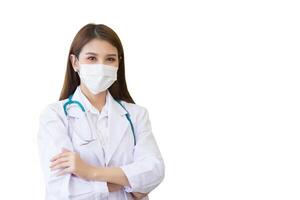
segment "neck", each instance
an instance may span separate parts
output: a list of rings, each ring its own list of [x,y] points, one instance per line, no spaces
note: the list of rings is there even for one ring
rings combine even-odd
[[[96,95],[90,92],[84,85],[80,84],[80,88],[82,92],[87,98],[94,107],[100,111],[101,111],[106,102],[106,98],[107,90],[104,91],[99,93],[100,94],[96,94]]]

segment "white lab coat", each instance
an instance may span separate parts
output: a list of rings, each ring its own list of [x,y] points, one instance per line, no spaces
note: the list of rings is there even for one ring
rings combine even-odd
[[[129,123],[125,115],[127,112],[114,100],[108,91],[109,99],[108,120],[109,146],[108,153],[104,158],[100,145],[97,141],[95,135],[90,129],[85,113],[80,109],[78,105],[72,104],[68,110],[68,117],[64,114],[63,105],[67,100],[58,101],[47,106],[40,116],[40,122],[38,134],[38,142],[41,164],[45,179],[46,191],[46,200],[100,200],[105,199],[114,200],[133,199],[130,192],[136,192],[147,193],[151,191],[160,184],[164,177],[164,163],[151,129],[151,126],[147,110],[143,107],[134,104],[121,101],[129,113],[134,127],[136,138],[136,145],[134,148],[134,141],[132,131]],[[57,171],[51,171],[49,167],[51,158],[62,151],[62,147],[78,153],[83,160],[92,165],[97,166],[118,166],[123,170],[129,181],[130,185],[119,191],[115,192],[108,192],[107,182],[95,181],[87,181],[71,174],[67,174],[62,176],[54,176]],[[78,86],[73,96],[73,100],[81,101],[80,97],[78,93],[79,88]]]

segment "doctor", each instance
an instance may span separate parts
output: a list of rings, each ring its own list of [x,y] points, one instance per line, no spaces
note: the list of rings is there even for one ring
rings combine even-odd
[[[40,122],[38,136],[39,153],[46,186],[46,200],[97,200],[108,199],[112,200],[133,199],[148,199],[148,194],[161,183],[164,177],[164,163],[152,131],[148,112],[146,108],[135,104],[128,91],[126,85],[123,47],[120,40],[115,32],[107,26],[100,24],[87,24],[78,32],[73,41],[70,49],[64,83],[59,101],[51,104],[46,107],[40,116]]]

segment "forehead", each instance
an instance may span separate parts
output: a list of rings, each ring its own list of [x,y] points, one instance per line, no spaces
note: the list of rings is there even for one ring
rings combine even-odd
[[[92,52],[96,53],[100,55],[111,54],[117,54],[117,48],[112,45],[108,42],[104,40],[98,39],[92,39],[92,40],[88,42],[88,43],[84,45],[81,51],[82,55],[83,54],[87,52]]]

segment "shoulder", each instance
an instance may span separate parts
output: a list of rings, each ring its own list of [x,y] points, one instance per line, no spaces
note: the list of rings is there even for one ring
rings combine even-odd
[[[149,113],[147,108],[141,105],[136,104],[132,103],[124,102],[126,101],[121,101],[122,103],[125,107],[132,119],[137,122],[145,121],[149,121]]]
[[[151,122],[147,108],[143,106],[137,104],[129,103],[123,101],[122,103],[124,104],[130,116],[133,121],[133,123],[137,132],[147,132],[151,131]]]
[[[63,109],[63,105],[65,101],[66,100],[63,100],[59,101],[53,102],[45,106],[42,110],[39,118],[41,123],[46,123],[54,121],[60,121],[64,123],[65,123],[66,119],[66,117]]]
[[[144,113],[148,113],[148,112],[147,108],[141,105],[136,104],[132,103],[129,103],[125,101],[121,101],[123,105],[125,105],[126,108],[130,114],[139,115]]]

